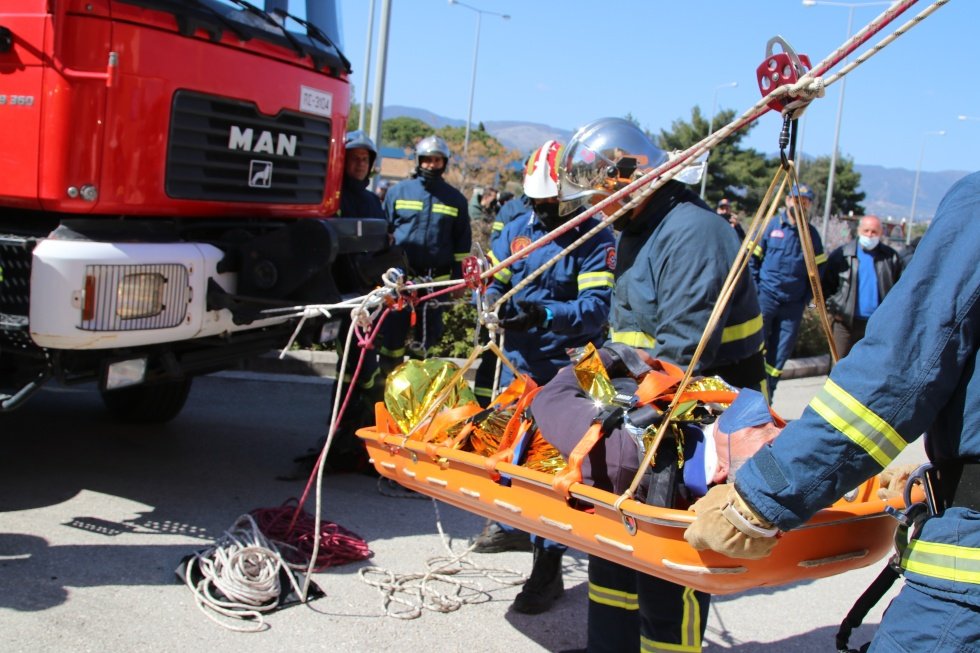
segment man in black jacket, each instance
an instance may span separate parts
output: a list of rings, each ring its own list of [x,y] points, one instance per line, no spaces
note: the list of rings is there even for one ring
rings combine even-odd
[[[822,283],[828,309],[833,318],[833,336],[839,357],[847,355],[853,345],[864,337],[867,320],[900,277],[903,267],[900,256],[894,249],[880,242],[882,231],[881,221],[876,216],[864,216],[859,223],[858,240],[849,242],[835,250],[829,257]]]

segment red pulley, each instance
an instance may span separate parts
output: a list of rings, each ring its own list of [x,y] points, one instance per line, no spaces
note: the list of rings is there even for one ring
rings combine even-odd
[[[481,287],[482,283],[480,276],[482,271],[481,269],[480,260],[477,256],[468,256],[462,260],[462,275],[465,282],[468,287],[473,289],[477,289]]]
[[[788,43],[780,36],[775,36],[768,41],[766,58],[756,71],[759,88],[764,97],[780,86],[795,83],[810,70],[811,64],[807,55],[803,54],[798,55]],[[780,113],[794,99],[786,95],[774,99],[766,105]],[[783,51],[775,54],[772,47],[778,43]]]

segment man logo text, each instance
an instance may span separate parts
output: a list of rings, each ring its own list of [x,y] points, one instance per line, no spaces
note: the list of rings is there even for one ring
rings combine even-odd
[[[264,153],[272,155],[294,157],[298,136],[284,133],[273,133],[269,131],[259,131],[257,138],[252,128],[243,129],[236,125],[232,125],[229,132],[228,149],[235,150],[242,150],[255,153]]]

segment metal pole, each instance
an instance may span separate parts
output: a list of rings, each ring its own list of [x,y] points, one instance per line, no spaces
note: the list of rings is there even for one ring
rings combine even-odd
[[[370,58],[371,60],[370,51],[372,43],[374,14],[376,4],[375,0],[369,0],[369,13],[366,40],[363,70],[364,70],[361,92],[361,98],[360,111],[358,121],[358,130],[364,131],[366,122],[369,78]]]
[[[841,87],[837,111],[835,128],[834,143],[830,164],[827,185],[825,207],[821,232],[822,242],[827,242],[828,227],[832,204],[839,144],[842,116],[847,78],[843,77],[841,81]],[[849,39],[851,35],[854,7],[849,5],[847,31],[845,40]],[[845,67],[849,60],[849,56],[844,62]]]
[[[732,88],[737,87],[737,82],[729,82],[715,87],[713,95],[711,113],[709,123],[708,138],[713,134],[713,124],[716,111],[718,91],[725,88]],[[711,152],[710,149],[705,160],[704,168],[702,173],[702,177],[700,193],[700,198],[704,201],[706,193],[706,186],[708,175],[708,168]]]
[[[905,244],[909,247],[911,240],[911,235],[915,218],[915,212],[920,181],[920,177],[927,137],[931,135],[936,135],[941,136],[945,135],[945,130],[937,131],[924,132],[922,136],[922,140],[915,178],[914,182],[912,199],[908,227],[906,234]]]
[[[462,179],[465,184],[467,172],[468,150],[475,90],[481,25],[482,14],[482,10],[474,10],[477,15],[477,21],[470,89],[467,117],[465,128],[462,167]]]
[[[383,100],[386,70],[388,37],[392,0],[382,0],[381,18],[376,57],[376,69],[373,102],[373,109],[371,113],[370,128],[370,136],[380,150],[381,144],[381,128],[383,109]],[[370,183],[373,189],[375,176]]]

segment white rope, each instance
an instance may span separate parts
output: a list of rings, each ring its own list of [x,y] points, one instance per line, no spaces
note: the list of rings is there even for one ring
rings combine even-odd
[[[438,533],[447,555],[432,557],[425,561],[426,572],[398,574],[379,566],[370,566],[359,569],[359,577],[365,583],[378,589],[382,596],[382,606],[387,616],[405,620],[418,618],[427,610],[444,613],[456,611],[465,605],[487,602],[493,597],[480,583],[472,579],[485,578],[504,586],[520,585],[526,582],[526,577],[523,573],[510,569],[481,567],[467,558],[475,547],[475,543],[459,554],[453,552],[450,541],[442,526],[438,501],[432,499]]]
[[[300,591],[295,578],[275,545],[262,534],[251,515],[244,514],[210,547],[196,554],[185,565],[185,582],[192,591],[198,608],[211,620],[228,629],[239,632],[258,632],[268,629],[262,614],[277,609],[281,592],[279,573],[284,567],[294,590]],[[236,626],[223,621],[219,616],[237,619],[252,619],[256,622],[251,626]],[[191,577],[194,567],[199,570],[202,578],[195,584]]]

